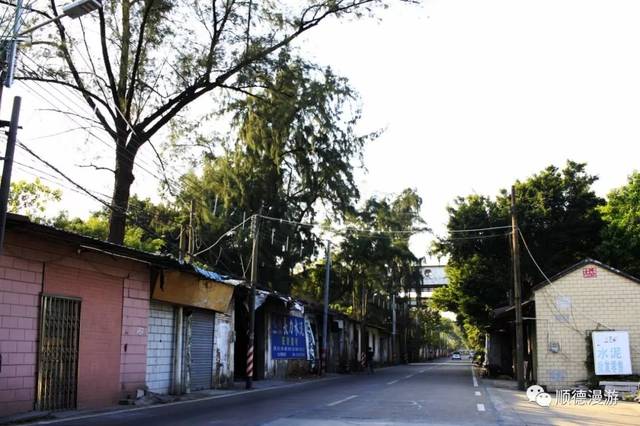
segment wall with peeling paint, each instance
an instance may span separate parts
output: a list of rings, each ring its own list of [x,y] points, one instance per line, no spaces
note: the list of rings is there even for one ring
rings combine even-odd
[[[230,303],[226,313],[216,313],[215,320],[214,343],[214,388],[227,388],[233,386],[234,378],[234,343],[235,341],[234,304]]]

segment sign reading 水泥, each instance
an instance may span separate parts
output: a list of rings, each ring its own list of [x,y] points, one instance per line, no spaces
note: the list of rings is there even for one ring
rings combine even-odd
[[[592,338],[594,355],[595,375],[631,375],[632,371],[630,355],[629,336],[627,331],[593,331]]]
[[[272,359],[307,359],[307,348],[304,319],[302,318],[284,315],[272,314],[271,319],[271,351]]]

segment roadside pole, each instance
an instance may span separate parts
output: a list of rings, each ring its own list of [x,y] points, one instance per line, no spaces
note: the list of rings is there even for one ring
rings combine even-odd
[[[396,338],[397,334],[396,317],[396,313],[395,294],[392,294],[391,306],[392,308],[392,339],[391,344],[392,342],[391,348],[392,364],[396,364]]]
[[[251,288],[249,298],[249,312],[250,316],[247,354],[246,377],[246,389],[252,389],[253,371],[254,347],[255,325],[255,304],[256,288],[258,269],[258,244],[259,238],[258,223],[259,215],[254,215],[252,218],[252,232],[253,240],[251,266]]]
[[[326,373],[327,358],[328,326],[328,315],[329,293],[331,263],[330,252],[330,242],[326,241],[326,254],[325,277],[324,289],[323,308],[323,334],[322,345],[321,368],[321,376]]]
[[[520,269],[520,259],[519,248],[518,229],[515,198],[516,196],[515,186],[511,187],[511,208],[512,230],[512,252],[513,274],[515,314],[516,320],[515,324],[516,330],[516,377],[519,389],[524,391],[524,367],[523,338],[523,322],[522,317],[521,294]]]
[[[14,98],[11,119],[9,127],[7,142],[4,159],[3,170],[0,186],[0,254],[3,254],[6,219],[8,207],[8,200],[10,189],[13,160],[17,136],[17,132],[19,125],[19,118],[21,102],[21,97],[17,96]]]

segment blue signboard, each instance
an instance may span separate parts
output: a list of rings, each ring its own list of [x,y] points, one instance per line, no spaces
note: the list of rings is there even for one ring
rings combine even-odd
[[[271,349],[272,359],[306,359],[306,343],[304,319],[302,318],[276,314],[272,314],[271,319]]]

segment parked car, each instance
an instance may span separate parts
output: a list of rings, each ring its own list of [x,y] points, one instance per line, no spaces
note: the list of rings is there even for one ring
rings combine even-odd
[[[451,358],[453,360],[461,360],[461,356],[459,352],[453,352]]]

